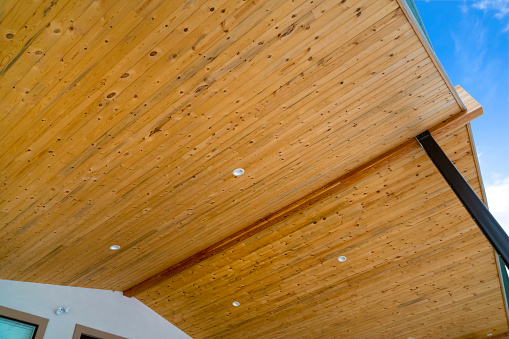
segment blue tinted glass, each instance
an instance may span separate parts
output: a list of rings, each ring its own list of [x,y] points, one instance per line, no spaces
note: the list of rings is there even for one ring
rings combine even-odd
[[[0,339],[32,339],[34,335],[38,325],[33,325],[27,324],[14,320],[6,318],[0,317]]]

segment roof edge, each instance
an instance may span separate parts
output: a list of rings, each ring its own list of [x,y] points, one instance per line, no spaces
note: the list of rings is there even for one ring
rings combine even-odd
[[[509,327],[509,276],[505,265],[498,254],[494,249],[493,252],[498,270],[499,280],[504,300],[504,302],[507,322]],[[473,134],[473,133],[470,121],[466,126],[468,133],[473,156],[480,186],[481,199],[489,210],[488,202],[481,171],[480,167]]]
[[[440,62],[432,46],[428,35],[424,27],[424,25],[413,0],[396,0],[402,9],[424,47],[428,53],[436,67],[452,93],[461,109],[463,110],[467,110],[467,108],[461,99],[451,81]]]

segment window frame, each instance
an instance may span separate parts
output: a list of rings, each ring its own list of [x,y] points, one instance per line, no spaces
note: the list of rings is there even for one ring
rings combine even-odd
[[[78,324],[76,324],[75,330],[72,339],[80,339],[81,335],[83,334],[91,336],[97,336],[101,338],[102,339],[129,339],[124,337],[105,332]]]
[[[8,307],[0,306],[0,316],[17,321],[28,324],[37,326],[33,339],[43,339],[49,320],[49,319],[41,317],[28,313],[9,308]]]

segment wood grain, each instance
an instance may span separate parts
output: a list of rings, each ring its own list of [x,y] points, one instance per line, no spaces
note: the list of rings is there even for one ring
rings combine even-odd
[[[464,336],[484,338],[488,332],[494,335],[507,332],[507,321],[492,249],[419,145],[414,140],[407,151],[397,154],[370,174],[348,183],[335,194],[281,220],[253,237],[239,242],[220,255],[206,260],[175,275],[138,295],[139,299],[195,338],[247,337],[260,338],[296,337],[333,337],[366,338],[375,334],[383,338],[406,337],[459,338]],[[478,193],[480,186],[470,145],[467,126],[441,136],[439,143]],[[349,259],[342,264],[336,259],[343,254]],[[240,301],[241,307],[231,306],[232,301]]]
[[[268,216],[225,238],[213,245],[191,256],[175,265],[124,291],[125,296],[132,297],[150,288],[162,283],[166,280],[216,255],[223,254],[237,244],[245,241],[254,236],[294,215],[298,214],[323,200],[336,195],[347,187],[353,185],[358,181],[371,175],[395,159],[401,157],[415,147],[415,140],[409,140],[404,143],[373,160],[332,181],[315,191],[297,200]],[[432,134],[440,136],[455,129],[482,115],[482,107],[459,86],[458,90],[467,106],[467,110],[452,117],[431,129]]]
[[[482,113],[480,106],[459,88],[459,100],[397,0],[280,0],[266,1],[220,0],[173,1],[152,0],[102,1],[51,0],[6,1],[0,3],[0,242],[0,278],[124,291],[172,267],[182,267],[169,275],[161,274],[164,283],[183,276],[190,289],[195,275],[210,274],[198,286],[208,291],[216,279],[202,266],[207,262],[214,267],[240,246],[254,246],[256,252],[235,266],[247,276],[266,268],[256,281],[272,285],[281,276],[268,274],[280,271],[292,297],[307,296],[308,285],[295,285],[295,270],[303,270],[312,281],[315,273],[304,268],[329,247],[329,237],[316,233],[323,227],[335,234],[338,223],[348,218],[368,220],[392,237],[398,233],[377,223],[377,213],[368,216],[358,204],[341,214],[328,216],[330,227],[320,221],[338,206],[324,205],[345,182],[340,199],[345,208],[356,195],[358,181],[374,187],[386,180],[378,175],[392,160],[403,148],[410,155],[414,136],[430,128],[436,138],[442,138]],[[177,298],[170,304],[156,306],[164,314],[176,304],[181,311],[177,321],[200,335],[213,332],[219,337],[239,334],[226,322],[204,321],[203,328],[189,325],[195,311],[194,300]],[[291,233],[313,243],[313,249],[304,243],[293,249],[304,266],[271,264],[288,242],[280,229],[291,220],[297,225],[313,219],[311,228],[300,228]],[[397,195],[410,197],[394,208],[395,213],[419,220],[415,207],[417,183],[402,180],[392,184]],[[469,229],[459,241],[454,235],[443,239],[486,264],[479,272],[491,272],[490,259],[478,253],[469,253],[467,248],[481,243]],[[271,332],[299,336],[299,328],[279,327],[262,319],[242,319],[252,325],[254,335],[269,336]],[[438,233],[430,229],[430,236],[415,244],[415,258],[429,246],[436,246],[436,253],[449,253],[432,236]],[[282,309],[268,311],[286,318],[286,295],[277,289],[263,294]],[[393,204],[394,193],[377,200],[372,191],[364,204],[372,212]],[[386,244],[360,229],[351,229],[353,239],[365,250],[372,240],[382,248]],[[439,213],[441,205],[434,200],[421,202],[432,219],[441,225],[450,221]],[[485,291],[481,300],[467,299],[468,306],[479,311],[498,297],[496,289]],[[305,312],[294,317],[308,328],[319,328],[317,318]],[[324,283],[308,293],[326,293],[326,279],[334,279],[334,268],[324,271]],[[367,315],[368,326],[378,322],[368,305],[354,304]],[[413,171],[414,162],[391,170],[402,178]],[[322,328],[305,333],[327,336],[332,332],[348,338],[348,333]],[[444,194],[439,182],[430,182],[430,194],[435,198]],[[339,285],[322,302],[342,301]],[[383,302],[375,292],[363,287],[377,305]],[[402,286],[410,284],[403,272],[395,271]],[[390,284],[381,270],[373,281]],[[441,320],[423,311],[424,318],[439,325]],[[318,312],[320,305],[303,303],[299,306]],[[404,333],[404,326],[395,321],[393,333]],[[243,167],[247,173],[236,178],[231,171]],[[214,301],[207,311],[223,310]],[[455,308],[445,303],[441,315]],[[396,301],[413,307],[409,294],[408,299]],[[471,325],[465,334],[483,330]],[[122,246],[117,252],[108,249],[113,244]],[[230,276],[230,269],[223,269],[220,276]],[[395,243],[401,249],[405,242],[398,238]],[[463,150],[461,142],[449,149]],[[440,262],[434,251],[428,258]],[[337,318],[337,310],[325,318]],[[462,110],[462,100],[470,110]]]
[[[33,29],[31,36],[5,47],[21,55],[0,80],[0,124],[7,133],[0,135],[1,176],[3,181],[1,240],[11,245],[0,249],[4,261],[0,268],[1,278],[124,290],[199,252],[314,191],[461,111],[396,1],[270,1],[252,2],[232,1],[179,3],[162,6],[162,2],[58,2],[43,20],[35,15],[27,19]],[[236,178],[230,174],[237,167],[246,168],[246,175]],[[122,249],[112,253],[108,247],[118,243]],[[32,44],[23,51],[23,44],[32,39]]]

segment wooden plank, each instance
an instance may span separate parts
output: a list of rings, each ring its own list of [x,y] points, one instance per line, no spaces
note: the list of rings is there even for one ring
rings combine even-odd
[[[457,337],[461,333],[477,336],[483,326],[491,327],[495,334],[506,332],[505,319],[501,305],[495,264],[491,257],[491,248],[431,164],[423,165],[428,160],[416,143],[411,152],[404,153],[379,171],[391,175],[371,176],[358,180],[356,185],[340,195],[347,200],[338,206],[333,197],[326,203],[337,210],[317,205],[308,208],[321,211],[322,215],[293,215],[280,225],[264,231],[257,240],[236,245],[222,257],[208,260],[139,295],[142,300],[195,337],[213,335],[217,337],[282,337],[290,335],[304,337],[364,337],[374,333],[392,337],[398,336]],[[444,146],[461,169],[468,168],[467,177],[477,180],[469,144],[465,142],[466,128],[460,132],[450,133]],[[367,209],[380,210],[380,206],[369,206],[366,201],[378,202],[375,191],[378,187],[393,193],[387,199],[389,208],[379,225],[373,223],[377,216]],[[318,234],[325,234],[324,239],[329,239],[327,247],[315,252],[305,248],[316,244]],[[427,185],[425,194],[421,188],[399,188],[402,174],[407,185]],[[397,205],[401,210],[404,223],[400,224],[388,214],[398,214]],[[296,231],[297,224],[305,225],[309,238]],[[470,266],[482,276],[480,283],[468,270]],[[350,259],[341,265],[336,258],[343,253]],[[419,198],[437,207],[415,205]],[[239,309],[228,306],[234,299],[242,302]],[[403,205],[414,200],[412,212],[404,213],[408,208]],[[462,312],[452,312],[459,304],[465,307]],[[414,182],[414,173],[420,174],[424,179]],[[254,247],[260,242],[270,252]],[[327,228],[336,229],[336,236],[328,234]],[[342,218],[335,221],[335,211],[342,213]],[[462,326],[463,319],[469,319],[469,327]],[[366,219],[354,206],[366,211]],[[372,196],[361,195],[362,191],[372,192]],[[284,248],[294,243],[307,245]],[[488,316],[495,309],[499,317]],[[423,236],[415,237],[417,228]],[[356,230],[357,234],[347,233],[349,229]],[[321,328],[320,333],[314,332],[312,328]],[[318,222],[316,226],[309,222],[314,219]],[[437,324],[423,327],[418,324]],[[349,216],[341,211],[351,211]],[[374,183],[365,187],[367,181]],[[438,194],[428,195],[435,190]]]
[[[143,282],[124,291],[124,295],[130,297],[135,296],[140,293],[193,266],[211,257],[225,252],[233,246],[267,229],[280,222],[291,215],[299,214],[303,210],[317,203],[322,200],[335,195],[342,191],[347,186],[354,185],[361,178],[369,175],[378,170],[381,166],[385,166],[389,162],[395,157],[399,157],[415,144],[414,140],[402,144],[372,161],[356,169],[324,186],[310,194],[279,210],[263,219],[232,235],[222,240],[202,251],[148,279]],[[482,113],[480,106],[473,106],[472,109],[457,115],[433,129],[431,131],[438,134],[447,132],[448,123],[457,123],[458,120],[464,121],[465,117],[475,117]],[[470,101],[468,104],[474,105]]]
[[[50,25],[70,26],[57,37],[50,26],[33,42],[47,54],[35,59],[29,47],[0,82],[2,129],[10,132],[0,136],[2,195],[0,206],[2,241],[10,245],[0,248],[2,278],[77,286],[124,290],[251,225],[272,223],[264,217],[280,211],[303,196],[311,199],[332,181],[377,161],[377,157],[441,122],[462,124],[479,114],[479,109],[466,118],[457,116],[460,110],[451,92],[396,1],[349,0],[345,1],[207,1],[164,5],[160,2],[70,2],[56,14]],[[429,180],[427,200],[418,203],[425,213],[413,206],[419,199],[419,183],[408,178],[432,176],[429,168],[418,167],[423,159],[416,156],[399,169],[387,163],[356,183],[342,189],[336,199],[323,199],[242,241],[242,246],[234,245],[166,280],[173,303],[155,303],[162,315],[168,313],[200,335],[212,330],[219,337],[236,337],[243,325],[252,327],[252,336],[268,336],[272,333],[332,337],[349,336],[335,327],[334,318],[341,313],[337,302],[355,296],[355,287],[374,302],[346,304],[359,311],[347,319],[353,325],[365,313],[368,323],[376,325],[376,316],[369,310],[382,304],[384,298],[360,283],[387,284],[383,296],[400,287],[413,288],[406,276],[416,268],[424,271],[428,262],[441,267],[414,280],[425,285],[427,277],[442,285],[448,280],[440,254],[452,255],[446,246],[458,246],[460,258],[467,258],[469,247],[482,246],[463,216],[454,209],[455,222],[442,234],[451,221],[439,212],[455,202],[440,183]],[[242,293],[242,304],[257,310],[261,316],[229,314],[231,321],[223,321],[225,306],[207,291],[216,288],[226,299]],[[420,297],[409,291],[390,300],[391,308],[400,303],[433,324],[440,320],[410,302]],[[368,266],[328,266],[326,260],[336,260],[333,248],[346,250]],[[203,299],[209,303],[202,310],[219,315],[216,319],[203,315],[202,328],[192,323]],[[482,309],[498,298],[492,290],[468,305]],[[336,285],[334,292],[326,290],[339,274],[351,273],[350,285]],[[405,263],[404,269],[391,271],[398,282],[394,285],[383,274],[392,262]],[[392,174],[405,179],[384,190],[388,180],[380,174],[388,165]],[[412,236],[411,223],[428,231],[421,242],[403,240]],[[488,265],[478,272],[489,273],[492,266],[482,250],[475,259]],[[331,325],[316,331],[321,306],[328,313],[322,317]],[[459,139],[447,143],[450,151],[465,152]],[[444,301],[448,292],[419,287]],[[391,333],[405,334],[400,322],[390,322]],[[390,206],[385,225],[375,212]],[[230,174],[237,167],[246,168],[246,175],[236,178]],[[270,322],[271,316],[288,319],[281,327]],[[302,284],[302,280],[324,280],[321,286]],[[370,244],[392,253],[384,259]],[[380,315],[397,318],[397,312],[383,310]],[[122,248],[114,253],[107,248],[117,242]],[[443,301],[444,311],[455,308]],[[228,281],[229,288],[218,284],[220,280]],[[370,269],[381,274],[369,278]]]
[[[86,8],[94,8],[91,1],[75,1],[69,2],[62,8],[55,8],[50,11],[51,17],[45,17],[45,21],[28,22],[31,26],[26,28],[21,41],[18,43],[23,44],[23,48],[18,48],[14,43],[10,45],[11,53],[17,54],[16,60],[9,69],[2,71],[2,81],[0,84],[0,96],[1,100],[16,101],[11,97],[15,94],[18,100],[33,100],[27,95],[34,88],[34,83],[28,83],[27,78],[35,82],[27,73],[31,74],[33,77],[42,75],[45,70],[49,69],[58,62],[63,62],[62,59],[65,54],[64,52],[74,45],[71,41],[80,36],[78,30],[74,31],[74,22],[80,25],[79,19],[82,14],[86,16]],[[10,53],[5,51],[0,52],[0,57],[6,53]],[[83,33],[81,26],[80,32]]]
[[[410,9],[407,5],[405,1],[397,0],[400,7],[404,9],[403,13],[404,12],[412,26],[416,34],[419,38],[436,66],[438,70],[444,79],[451,92],[454,96],[458,104],[461,109],[466,110],[467,106],[462,102],[461,97],[452,84],[436,55],[433,48],[424,33],[415,19],[413,14]]]

